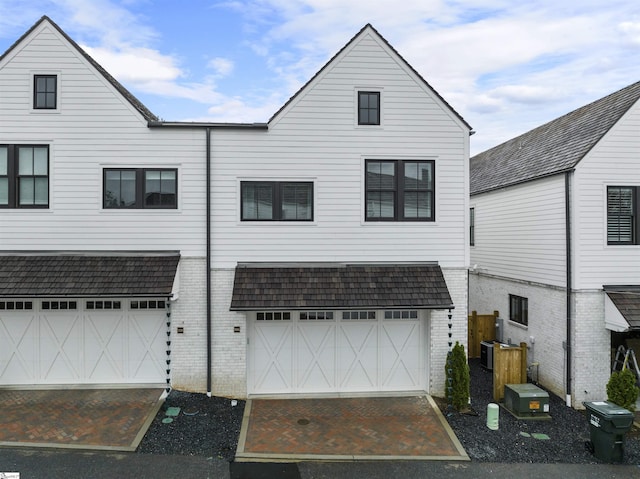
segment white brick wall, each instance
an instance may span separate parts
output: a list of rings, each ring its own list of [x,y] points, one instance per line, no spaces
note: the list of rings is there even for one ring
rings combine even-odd
[[[542,386],[564,399],[566,392],[566,356],[563,344],[566,339],[566,292],[560,288],[547,287],[474,274],[470,274],[470,311],[476,310],[480,314],[488,314],[497,309],[504,320],[505,331],[502,339],[514,343],[526,342],[529,347],[528,362],[539,362],[539,381]],[[604,297],[602,291],[573,292],[572,353],[572,406],[581,409],[583,401],[606,399],[606,384],[610,376],[611,354],[610,332],[604,327]],[[508,321],[509,310],[508,297],[509,293],[529,298],[529,324],[527,328]]]
[[[528,346],[528,363],[538,362],[538,379],[541,385],[562,398],[565,394],[565,353],[562,342],[566,340],[566,293],[562,289],[486,276],[470,273],[469,311],[476,311],[480,314],[490,314],[495,310],[499,311],[504,327],[502,341],[518,344],[524,341]],[[509,321],[509,293],[528,298],[529,316],[528,328]]]
[[[206,259],[194,257],[181,257],[179,271],[179,299],[172,303],[171,332],[171,369],[172,387],[181,390],[197,392],[206,392],[206,339]],[[185,333],[177,334],[177,327],[182,327]]]
[[[573,326],[574,346],[572,367],[573,377],[573,407],[582,408],[582,401],[606,400],[606,385],[610,377],[611,357],[611,332],[604,327],[604,293],[598,291],[574,293],[574,310],[576,319]]]
[[[449,311],[432,311],[430,316],[429,341],[429,351],[430,355],[428,367],[430,368],[428,379],[429,385],[429,393],[434,396],[445,397],[445,370],[446,356],[449,350],[448,342],[449,322],[448,317]],[[462,269],[443,269],[444,276],[455,307],[452,311],[452,342],[454,346],[456,341],[464,345],[467,352],[467,268]]]
[[[217,396],[243,398],[247,396],[246,363],[247,337],[247,325],[245,313],[229,311],[234,281],[235,269],[212,269],[212,301],[213,305],[212,324],[212,393]],[[234,333],[234,327],[240,327],[240,333]]]

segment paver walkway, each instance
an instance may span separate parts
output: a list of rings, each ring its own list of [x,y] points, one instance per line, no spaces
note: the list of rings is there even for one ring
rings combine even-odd
[[[53,447],[131,451],[135,450],[162,404],[162,389],[132,389],[106,389],[0,390],[0,445],[7,446]]]
[[[431,398],[427,396],[408,397],[279,399],[254,399],[247,402],[236,460],[313,459],[418,459],[469,460],[457,438]]]

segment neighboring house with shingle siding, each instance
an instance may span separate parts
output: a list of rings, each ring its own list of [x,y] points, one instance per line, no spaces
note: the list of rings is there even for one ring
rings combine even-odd
[[[482,312],[498,310],[504,320],[502,339],[513,343],[526,342],[529,346],[529,362],[538,363],[539,381],[558,395],[565,396],[576,407],[582,407],[582,401],[606,399],[606,385],[610,374],[612,349],[640,331],[637,312],[640,302],[640,224],[637,219],[640,206],[640,82],[627,87],[473,157],[470,164],[471,200],[474,233],[471,250],[470,309]]]
[[[168,380],[175,388],[239,397],[250,394],[415,391],[444,395],[444,365],[450,341],[466,343],[468,243],[468,191],[469,126],[370,25],[366,26],[265,124],[220,124],[159,121],[46,17],[0,58],[0,93],[0,129],[0,144],[6,149],[5,195],[0,182],[0,250],[0,326],[15,329],[0,351],[0,384],[12,383],[17,373],[3,376],[4,364],[17,364],[43,347],[70,357],[65,337],[89,332],[90,340],[71,353],[94,361],[82,370],[100,371],[101,376],[33,376],[31,383],[113,383],[134,381],[108,374],[111,368],[130,357],[161,374],[140,380],[146,383]],[[148,345],[143,358],[121,344],[131,336]],[[15,170],[26,162],[25,182],[35,187],[25,191]],[[55,285],[47,294],[37,288],[40,274]],[[27,271],[19,284],[9,280],[18,268]],[[157,322],[155,332],[147,328],[147,315]],[[27,332],[30,323],[47,333]],[[95,364],[95,347],[105,363]],[[56,55],[43,55],[41,46]]]

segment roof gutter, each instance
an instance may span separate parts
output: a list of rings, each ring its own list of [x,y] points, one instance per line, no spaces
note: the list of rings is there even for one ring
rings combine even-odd
[[[565,172],[565,204],[566,242],[566,338],[566,406],[572,407],[572,400],[571,396],[572,386],[572,313],[572,253],[571,220],[570,181],[572,170]]]
[[[173,121],[175,122],[157,121],[148,121],[148,128],[204,128],[208,130],[213,129],[249,129],[268,130],[268,123],[224,123],[202,122],[181,122]]]
[[[211,310],[212,306],[211,301],[211,297],[212,293],[211,288],[211,128],[207,127],[205,131],[206,137],[206,226],[206,297],[207,311],[206,315],[207,333],[207,396],[212,397],[211,377],[212,369],[212,355],[211,351],[212,345],[212,327],[211,323],[212,319]]]

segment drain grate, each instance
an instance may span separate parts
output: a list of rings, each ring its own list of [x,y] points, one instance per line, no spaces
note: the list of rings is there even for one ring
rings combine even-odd
[[[302,418],[300,419],[298,419],[297,423],[300,425],[305,426],[309,424],[310,422],[310,420]]]

